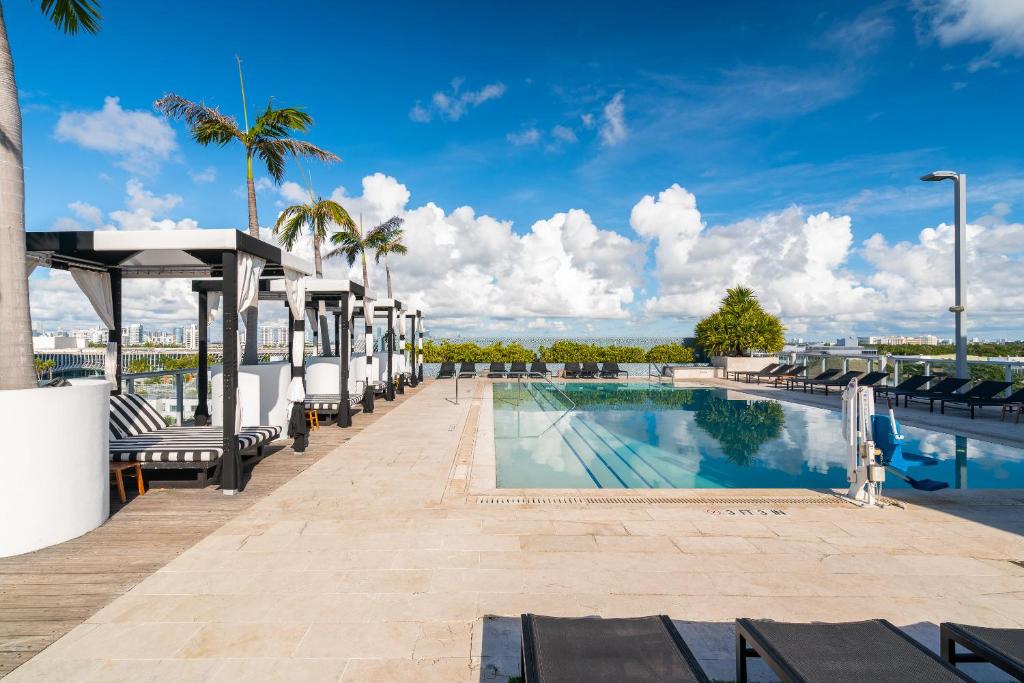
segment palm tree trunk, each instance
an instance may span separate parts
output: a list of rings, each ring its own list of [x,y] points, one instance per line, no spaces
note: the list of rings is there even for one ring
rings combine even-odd
[[[330,340],[330,335],[325,303],[321,300],[318,305],[319,323],[319,335],[322,356],[328,357],[333,355]],[[322,279],[323,273],[321,247],[320,241],[314,234],[313,244],[315,273],[316,277]]]
[[[367,264],[366,260],[365,251],[361,251],[362,270],[364,290],[369,290],[368,279],[368,275]]]
[[[388,259],[386,254],[384,254],[384,262],[386,275],[388,298],[393,299],[392,281],[389,266]]]
[[[0,390],[36,387],[36,376],[34,371],[28,286],[26,271],[24,212],[24,182],[22,136],[22,121],[15,78],[13,58],[10,50],[2,8],[0,6]]]
[[[243,365],[254,365],[258,363],[258,305],[250,308],[246,311],[245,322],[246,342],[242,361]],[[251,151],[246,149],[247,173],[248,211],[248,233],[254,237],[259,238],[259,227]]]

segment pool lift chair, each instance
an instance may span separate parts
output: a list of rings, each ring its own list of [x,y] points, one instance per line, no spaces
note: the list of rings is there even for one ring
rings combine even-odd
[[[873,432],[874,400],[872,387],[859,387],[855,378],[849,382],[842,394],[842,423],[843,437],[847,445],[848,499],[864,507],[880,506],[880,492],[885,479],[885,469],[876,454]]]
[[[881,453],[882,461],[887,471],[907,483],[916,490],[935,491],[948,488],[949,483],[928,479],[916,479],[905,473],[908,468],[914,466],[933,466],[939,464],[939,458],[929,455],[904,452],[903,445],[906,437],[902,434],[901,425],[895,418],[891,399],[888,399],[888,414],[876,414],[872,416],[872,429],[877,448]]]

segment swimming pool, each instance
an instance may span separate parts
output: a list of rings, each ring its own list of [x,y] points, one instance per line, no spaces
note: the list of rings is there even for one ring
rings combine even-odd
[[[498,488],[838,488],[846,487],[845,451],[838,412],[783,402],[740,398],[736,393],[717,388],[683,389],[659,385],[616,383],[569,383],[558,386],[575,404],[574,410],[553,386],[543,383],[496,383],[493,387],[495,453]],[[914,480],[929,479],[948,483],[951,488],[1024,488],[1024,450],[940,432],[904,426],[905,452],[925,455],[922,459],[905,461],[901,469]],[[907,488],[909,484],[890,474],[886,488]]]

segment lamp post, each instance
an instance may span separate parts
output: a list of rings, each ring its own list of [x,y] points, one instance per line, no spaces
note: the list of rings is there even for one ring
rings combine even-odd
[[[966,174],[949,171],[936,171],[920,177],[922,181],[934,182],[951,179],[954,183],[955,251],[955,303],[949,310],[955,314],[956,377],[968,378],[966,317],[965,313],[966,297]]]

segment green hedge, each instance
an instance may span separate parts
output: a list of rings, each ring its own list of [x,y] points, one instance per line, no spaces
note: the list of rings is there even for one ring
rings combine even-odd
[[[536,357],[545,362],[556,363],[576,362],[659,363],[692,363],[694,358],[693,350],[680,343],[658,345],[647,351],[640,347],[611,345],[601,346],[595,344],[565,340],[554,341],[551,346],[541,346],[536,353],[516,342],[506,344],[499,342],[484,346],[471,342],[458,342],[425,340],[423,349],[424,363],[439,363],[444,361],[485,363],[496,362],[530,362]]]

